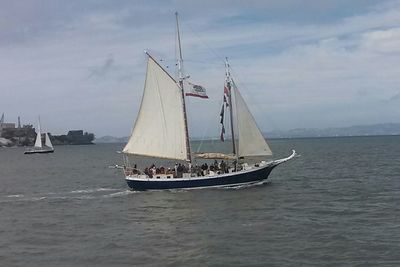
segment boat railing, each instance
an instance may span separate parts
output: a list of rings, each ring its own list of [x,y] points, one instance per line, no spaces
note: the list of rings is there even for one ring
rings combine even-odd
[[[142,171],[136,168],[128,167],[124,166],[124,172],[125,176],[139,175],[144,172],[142,172]]]

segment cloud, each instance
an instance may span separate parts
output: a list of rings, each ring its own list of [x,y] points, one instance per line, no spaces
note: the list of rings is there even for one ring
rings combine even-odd
[[[363,34],[363,49],[371,50],[371,51],[379,53],[400,53],[400,27],[398,28],[392,28],[390,29],[373,31]]]
[[[400,99],[400,92],[399,92],[395,94],[388,99],[388,102],[398,102]]]
[[[114,65],[114,58],[113,60],[112,56],[109,56],[104,62],[102,66],[93,68],[90,71],[88,78],[99,77],[103,77],[107,75],[113,69]]]

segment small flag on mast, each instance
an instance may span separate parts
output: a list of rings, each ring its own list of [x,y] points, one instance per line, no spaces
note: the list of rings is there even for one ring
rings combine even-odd
[[[227,96],[229,96],[229,90],[226,84],[224,87],[224,94]]]
[[[224,117],[225,109],[227,109],[229,107],[228,98],[230,94],[230,92],[226,83],[224,87],[223,101],[220,114],[220,120],[221,128],[220,139],[223,143],[224,141],[225,130],[224,123]]]
[[[229,107],[228,99],[230,94],[230,90],[228,89],[228,85],[226,84],[225,83],[224,90],[223,100],[227,107]]]
[[[207,99],[209,98],[206,93],[206,89],[203,86],[190,83],[191,82],[187,82],[189,86],[189,92],[188,92],[184,95],[189,96],[198,97]]]
[[[224,141],[224,139],[225,129],[223,125],[222,126],[220,137],[220,139],[223,143]]]
[[[224,125],[224,114],[226,106],[225,103],[222,103],[222,105],[220,115],[221,132],[220,137],[220,139],[223,143],[224,141],[225,128]]]

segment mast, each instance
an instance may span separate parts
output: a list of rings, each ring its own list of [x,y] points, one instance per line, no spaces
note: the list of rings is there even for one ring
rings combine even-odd
[[[228,96],[230,115],[231,133],[232,137],[233,153],[233,154],[237,155],[236,151],[235,136],[234,132],[233,115],[232,97],[231,86],[231,80],[230,76],[228,59],[226,56],[225,60],[226,74],[226,81],[229,94]]]
[[[184,92],[184,87],[183,82],[184,78],[182,69],[183,67],[183,62],[181,45],[179,28],[178,17],[178,12],[175,12],[176,18],[177,35],[178,41],[179,54],[178,65],[179,85],[180,85],[182,96],[183,105],[183,109],[185,128],[186,139],[187,157],[188,160],[191,164],[191,154],[189,136],[187,119],[186,108]]]

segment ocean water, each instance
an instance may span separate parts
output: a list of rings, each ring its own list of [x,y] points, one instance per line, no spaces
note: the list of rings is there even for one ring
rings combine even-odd
[[[271,140],[270,144],[277,157],[288,155],[294,147],[302,156],[275,169],[265,185],[231,189],[219,189],[136,192],[128,190],[121,172],[107,166],[122,163],[121,155],[115,152],[122,148],[123,144],[102,144],[91,146],[58,146],[54,154],[25,156],[21,148],[0,149],[0,266],[379,266],[400,266],[400,136],[388,137],[367,137]]]

